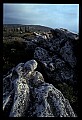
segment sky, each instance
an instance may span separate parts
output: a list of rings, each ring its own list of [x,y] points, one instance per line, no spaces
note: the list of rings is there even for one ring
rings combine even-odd
[[[14,3],[10,4],[8,3],[4,3],[3,6],[3,24],[17,24],[30,25],[28,24],[33,25],[40,25],[50,27],[55,29],[56,28],[64,28],[70,30],[70,31],[78,33],[79,31],[79,4],[20,4]]]

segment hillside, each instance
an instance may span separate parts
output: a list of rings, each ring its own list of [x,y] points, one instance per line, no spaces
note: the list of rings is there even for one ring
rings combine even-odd
[[[39,32],[37,31],[41,32],[39,31],[43,32],[47,32],[51,30],[53,28],[45,27],[47,26],[35,25],[27,25],[15,24],[4,24],[3,27],[13,28],[14,26],[14,28],[21,27],[23,28],[26,27],[28,28],[29,26],[29,30],[33,32],[36,32],[34,31]]]
[[[79,44],[79,35],[73,33],[65,29],[53,29],[42,26],[32,25],[28,26],[12,25],[5,25],[7,26],[3,26],[3,108],[4,116],[11,117],[75,117],[79,115],[78,96],[78,69],[79,71],[78,64],[78,58],[79,52],[78,54]]]

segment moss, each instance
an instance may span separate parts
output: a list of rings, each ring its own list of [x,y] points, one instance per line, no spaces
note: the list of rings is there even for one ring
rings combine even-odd
[[[7,61],[6,61],[4,65],[3,66],[3,74],[5,74],[11,69],[16,65],[12,63],[11,63]]]
[[[58,83],[58,85],[56,86],[63,94],[66,99],[68,99],[75,113],[78,114],[78,96],[79,95],[75,94],[75,91],[73,87],[73,86],[68,85],[65,83]]]
[[[15,66],[19,63],[21,62],[25,62],[30,59],[32,59],[33,55],[33,51],[32,48],[28,49],[26,49],[26,45],[23,39],[21,38],[16,37],[14,38],[10,40],[11,39],[5,40],[3,42],[3,74],[4,74],[14,66]]]
[[[74,94],[73,87],[66,84],[67,83],[64,83],[60,84],[62,83],[58,84],[58,88],[61,90],[65,97],[66,98],[72,103],[76,101],[77,99],[76,95],[75,97]]]

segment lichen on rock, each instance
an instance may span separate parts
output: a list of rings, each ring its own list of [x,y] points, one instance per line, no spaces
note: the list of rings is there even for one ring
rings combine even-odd
[[[62,93],[51,84],[45,82],[43,75],[40,72],[36,71],[35,71],[37,67],[37,62],[34,60],[29,60],[31,61],[27,61],[24,65],[24,63],[18,64],[14,69],[14,74],[10,73],[9,77],[10,79],[9,84],[13,84],[12,85],[9,89],[10,90],[7,95],[6,93],[8,89],[4,89],[3,94],[4,94],[6,94],[6,96],[6,97],[3,95],[3,108],[4,114],[5,112],[10,117],[26,117],[24,116],[31,117],[35,117],[33,116],[40,117],[76,117],[72,108],[68,100],[65,99]],[[7,78],[6,76],[4,79],[4,83],[7,79]],[[18,76],[14,77],[15,73],[16,72]],[[13,97],[11,96],[12,92],[13,90]],[[5,88],[7,87],[7,84],[5,84]],[[13,99],[13,102],[11,102],[11,99]],[[7,113],[6,110],[8,110],[8,114]],[[10,106],[10,110],[9,108]]]

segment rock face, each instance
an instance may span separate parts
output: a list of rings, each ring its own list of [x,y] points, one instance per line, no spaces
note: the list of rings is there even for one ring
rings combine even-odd
[[[4,115],[11,117],[76,117],[76,116],[68,100],[66,99],[65,98],[62,93],[51,84],[45,82],[45,80],[43,76],[40,72],[36,71],[38,64],[34,59],[29,61],[28,61],[24,64],[25,63],[21,63],[19,64],[8,73],[7,76],[4,77],[3,82],[3,107]],[[46,51],[42,49],[41,49],[44,53]],[[50,65],[53,67],[53,64]],[[39,47],[38,49],[40,49]]]
[[[76,73],[75,74],[75,69],[77,65],[77,58],[75,52],[78,51],[76,44],[78,45],[78,41],[75,39],[79,36],[76,34],[74,34],[66,30],[62,29],[54,29],[56,30],[51,30],[51,32],[53,36],[53,37],[50,38],[52,39],[48,39],[46,40],[42,39],[38,45],[36,42],[37,46],[35,49],[34,55],[34,59],[35,59],[41,63],[45,72],[45,73],[49,79],[54,79],[58,81],[60,81],[60,80],[67,83],[70,82],[71,84],[75,84],[73,83],[77,82],[77,77],[75,80],[75,77],[74,77]]]

